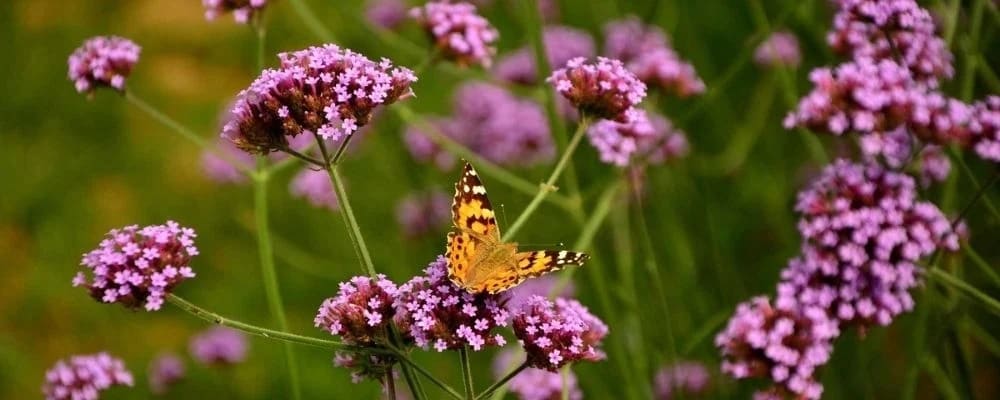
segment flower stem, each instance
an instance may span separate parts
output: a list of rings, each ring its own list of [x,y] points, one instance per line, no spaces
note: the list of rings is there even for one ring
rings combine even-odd
[[[387,398],[390,400],[396,400],[396,391],[393,374],[392,367],[387,371],[385,379],[386,380]]]
[[[509,372],[504,376],[495,382],[484,391],[476,397],[477,400],[481,400],[485,399],[489,397],[497,390],[503,386],[517,375],[529,367],[526,361]]]
[[[293,343],[328,349],[340,349],[348,347],[342,343],[336,341],[316,338],[289,333],[260,327],[224,317],[220,315],[206,310],[174,294],[169,294],[166,299],[179,308],[199,318],[211,323],[220,325],[239,330],[252,335],[273,339],[281,340],[287,343]]]
[[[341,214],[347,227],[349,236],[357,255],[362,262],[366,272],[372,277],[376,277],[374,266],[348,198],[346,190],[343,184],[343,180],[338,171],[333,159],[327,150],[322,138],[317,135],[316,139],[324,159],[324,167],[331,181],[342,209]],[[347,139],[345,139],[345,145],[340,148],[345,148]]]
[[[474,400],[476,399],[471,369],[471,365],[467,346],[463,346],[459,350],[463,381],[465,389],[465,398],[468,400]]]
[[[396,357],[413,368],[417,372],[425,377],[452,397],[457,400],[464,400],[463,396],[453,388],[436,377],[424,368],[412,361],[405,353],[395,346],[386,346],[393,354]]]
[[[263,156],[257,156],[258,172],[253,180],[256,229],[259,255],[261,263],[261,269],[266,298],[273,318],[281,331],[288,331],[288,325],[284,310],[274,262],[273,246],[270,237],[267,192],[269,177],[264,171],[268,160]],[[286,343],[284,348],[293,399],[301,399],[301,388],[298,373],[298,366],[294,350],[290,344]]]
[[[656,258],[653,243],[649,231],[644,212],[642,195],[636,187],[631,193],[636,205],[635,210],[638,221],[639,233],[642,239],[641,244],[645,251],[646,258],[644,263],[652,281],[657,296],[663,310],[663,326],[665,330],[665,346],[668,353],[668,362],[677,362],[677,350],[676,343],[671,322],[671,313],[665,290]]]
[[[313,34],[325,42],[334,42],[334,36],[331,32],[321,21],[310,7],[306,4],[305,0],[291,0],[292,5],[295,10],[306,26]]]
[[[534,197],[525,209],[513,223],[504,235],[502,240],[507,241],[516,234],[550,192],[557,190],[554,185],[568,164],[586,131],[589,124],[589,119],[585,116],[580,119],[577,129],[551,174],[547,180],[540,187]]]
[[[979,301],[993,313],[1000,315],[1000,301],[991,297],[964,281],[952,275],[940,268],[929,268],[929,276],[940,282],[948,285]]]
[[[578,238],[574,243],[573,250],[578,251],[584,251],[589,249],[598,229],[600,228],[610,211],[614,199],[622,182],[621,180],[615,180],[601,195],[594,209],[585,223]],[[573,268],[565,271],[550,291],[548,297],[553,298],[559,295],[569,283],[578,268]]]

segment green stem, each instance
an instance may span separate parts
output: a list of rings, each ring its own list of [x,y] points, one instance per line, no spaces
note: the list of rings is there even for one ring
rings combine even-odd
[[[276,273],[273,250],[270,234],[267,197],[268,175],[262,173],[266,167],[267,159],[263,156],[258,156],[258,173],[253,181],[255,216],[259,259],[260,257],[262,275],[266,298],[271,314],[281,331],[288,331],[288,326]],[[284,348],[293,399],[301,399],[301,388],[299,380],[298,366],[294,350],[290,344],[286,343]]]
[[[961,222],[976,203],[985,196],[988,189],[998,181],[1000,181],[1000,168],[997,168],[987,182],[979,188],[973,198],[959,213],[952,221],[953,226]]]
[[[966,177],[972,183],[974,188],[979,192],[986,191],[982,188],[981,184],[975,174],[964,160],[963,153],[953,147],[948,149],[952,159],[960,166],[960,168]],[[1000,213],[989,197],[983,196],[982,199],[987,208],[996,220],[1000,222]]]
[[[961,89],[960,96],[963,101],[970,101],[973,94],[978,57],[977,56],[982,22],[985,3],[985,0],[974,0],[971,13],[971,24],[968,42],[964,57],[964,71],[962,75]]]
[[[930,277],[938,281],[954,288],[962,292],[966,295],[982,303],[990,311],[1000,316],[1000,301],[997,300],[982,292],[966,282],[946,272],[940,268],[930,268],[928,273]]]
[[[570,400],[570,393],[569,376],[570,368],[569,363],[560,370],[561,384],[561,400]]]
[[[396,391],[392,368],[387,371],[385,379],[386,381],[387,396],[389,400],[396,400]]]
[[[341,209],[340,213],[348,230],[348,234],[356,253],[361,261],[367,273],[374,278],[377,275],[370,255],[361,232],[352,208],[341,176],[322,139],[318,135],[316,139],[319,146],[325,162],[324,167],[335,190]]]
[[[515,235],[526,222],[550,192],[557,190],[554,185],[570,161],[586,131],[589,121],[587,117],[583,116],[580,120],[575,133],[562,155],[548,179],[541,186],[538,190],[535,196],[516,220],[512,224],[503,237],[503,241],[507,241]]]
[[[468,350],[467,346],[464,346],[459,349],[459,354],[461,365],[463,382],[465,390],[465,398],[468,400],[475,400],[476,398],[471,369],[471,364],[469,358]]]
[[[601,195],[596,205],[589,218],[585,223],[578,238],[574,243],[573,248],[576,251],[585,251],[589,249],[598,229],[600,228],[611,209],[611,206],[621,184],[621,180],[615,180]],[[548,295],[551,298],[555,297],[562,293],[571,280],[577,269],[573,268],[565,271],[551,290]]]
[[[481,394],[476,397],[477,400],[485,399],[489,397],[497,390],[503,386],[517,375],[523,371],[528,368],[527,362],[521,364],[509,372],[486,389]]]
[[[394,346],[387,347],[393,352],[393,354],[403,362],[412,367],[414,371],[418,372],[444,391],[453,398],[457,400],[464,400],[466,399],[453,388],[436,377],[428,371],[408,358],[403,352]]]
[[[657,262],[653,245],[645,218],[642,196],[636,189],[633,194],[639,230],[646,257],[644,264],[650,276],[663,310],[663,324],[665,331],[665,343],[668,354],[668,362],[672,363],[677,361],[677,348],[672,326],[670,309]]]
[[[948,378],[946,374],[934,357],[926,356],[921,363],[923,368],[930,376],[939,390],[941,395],[946,399],[951,400],[959,400],[961,397],[958,392]]]
[[[291,0],[292,5],[295,10],[306,26],[313,34],[325,42],[329,43],[335,41],[333,34],[331,32],[321,21],[315,14],[311,8],[306,4],[305,0]]]
[[[283,341],[290,344],[293,343],[328,349],[340,350],[349,346],[336,341],[316,338],[289,333],[260,327],[224,317],[220,315],[201,308],[174,294],[169,294],[166,299],[179,308],[207,322],[224,326],[245,332],[251,335]]]
[[[971,243],[966,242],[961,245],[961,247],[969,258],[973,261],[973,265],[977,266],[983,274],[987,275],[996,287],[1000,289],[1000,277],[991,265],[990,265],[971,247]]]

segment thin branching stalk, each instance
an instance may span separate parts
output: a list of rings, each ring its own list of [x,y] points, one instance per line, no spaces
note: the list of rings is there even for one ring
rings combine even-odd
[[[968,283],[949,273],[940,268],[930,268],[928,274],[931,278],[948,286],[956,289],[965,295],[980,302],[984,306],[991,312],[1000,316],[1000,301],[991,297]]]
[[[475,391],[474,387],[468,348],[467,346],[464,346],[459,349],[459,355],[461,366],[463,382],[465,390],[465,398],[468,400],[476,400]]]
[[[482,400],[488,398],[500,388],[505,386],[509,381],[529,367],[526,361],[511,370],[501,378],[495,382],[476,397],[476,400]]]
[[[427,379],[440,388],[451,397],[457,400],[464,400],[464,397],[457,391],[449,385],[439,379],[427,370],[414,362],[400,349],[391,345],[387,347],[393,354],[396,357],[404,363],[410,366],[413,370],[427,378]]]
[[[393,374],[392,368],[390,367],[386,374],[385,378],[386,384],[387,396],[389,400],[396,400],[396,391]]]
[[[988,276],[994,285],[1000,290],[1000,277],[992,266],[983,259],[981,255],[978,254],[971,245],[971,243],[965,242],[960,246],[972,261],[974,266],[976,266],[983,274]]]
[[[668,356],[668,362],[677,362],[677,349],[671,319],[671,313],[665,290],[659,268],[655,256],[655,251],[646,221],[644,211],[642,195],[637,188],[632,191],[632,197],[636,205],[635,209],[638,222],[639,233],[646,257],[644,264],[651,280],[663,312],[663,324],[665,331],[665,345]]]

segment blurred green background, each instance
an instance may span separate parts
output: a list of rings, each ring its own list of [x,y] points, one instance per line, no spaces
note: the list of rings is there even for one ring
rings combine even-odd
[[[0,2],[0,77],[0,177],[4,183],[0,196],[0,399],[37,398],[45,369],[64,356],[106,350],[123,358],[137,377],[137,388],[110,390],[108,398],[149,398],[145,369],[148,361],[161,352],[187,353],[187,338],[207,325],[169,305],[154,314],[99,304],[70,284],[82,253],[94,248],[108,229],[131,224],[149,225],[173,219],[198,230],[201,254],[193,263],[199,277],[178,287],[179,294],[213,312],[270,327],[254,239],[251,192],[246,186],[221,186],[206,179],[200,167],[201,151],[109,90],[88,101],[66,79],[66,57],[88,37],[113,33],[130,38],[143,47],[141,59],[128,83],[129,90],[206,137],[215,137],[222,108],[255,77],[254,34],[226,17],[206,23],[198,0],[11,0]],[[680,55],[693,63],[709,88],[707,95],[683,100],[661,97],[660,108],[687,132],[693,153],[682,162],[649,170],[644,214],[668,298],[670,322],[681,358],[706,362],[714,373],[719,360],[711,339],[737,303],[757,294],[772,293],[780,269],[797,252],[799,242],[792,206],[797,191],[820,166],[810,159],[802,138],[781,128],[781,117],[807,88],[807,69],[837,62],[823,41],[831,20],[825,1],[763,1],[768,18],[799,35],[805,57],[790,86],[782,85],[776,73],[756,67],[749,59],[764,30],[752,17],[751,1],[576,1],[563,0],[559,22],[591,32],[599,46],[604,22],[635,13],[666,29]],[[938,398],[950,390],[962,397],[1000,397],[1000,324],[994,314],[950,290],[929,283],[916,294],[918,308],[886,329],[873,329],[862,339],[852,332],[838,340],[834,359],[822,374],[828,398],[897,398],[902,386],[914,381],[920,398]],[[635,216],[618,206],[594,241],[597,273],[581,271],[574,276],[578,298],[612,326],[606,347],[612,358],[644,354],[648,361],[637,375],[625,378],[614,360],[574,367],[587,398],[618,398],[627,384],[649,385],[652,373],[670,357],[662,315],[654,299]],[[443,251],[444,234],[406,241],[395,220],[395,204],[409,192],[431,186],[448,188],[458,174],[415,164],[402,146],[399,119],[385,112],[342,169],[377,269],[401,284]],[[288,170],[270,187],[272,227],[278,239],[279,276],[292,332],[324,337],[311,323],[317,307],[347,277],[361,273],[340,217],[288,195]],[[188,379],[173,389],[168,398],[287,398],[287,382],[279,343],[253,337],[249,361],[228,370],[210,370],[188,362]],[[955,96],[968,78],[975,98],[998,89],[986,70],[998,65],[998,12],[989,2],[978,44],[967,39],[970,2],[961,2],[952,44],[959,78],[944,87]],[[422,62],[422,55],[379,39],[361,22],[362,1],[306,0],[341,45],[412,67]],[[353,385],[345,371],[331,367],[332,353],[298,346],[306,398],[378,398],[378,388],[372,383]],[[267,11],[269,65],[276,63],[273,54],[321,43],[302,23],[291,2],[278,0]],[[447,114],[457,76],[439,69],[423,72],[408,105],[424,114]],[[545,204],[516,239],[528,243],[574,242],[579,230],[560,209]],[[527,44],[522,9],[511,0],[496,0],[482,12],[501,30],[500,53]],[[972,245],[994,266],[1000,258],[998,221],[979,203],[969,214]],[[598,161],[595,151],[584,143],[574,159],[589,207],[616,172]],[[975,187],[956,163],[950,182],[925,194],[952,214],[970,201]],[[426,353],[415,358],[447,382],[460,386],[457,354]],[[530,198],[486,177],[493,203],[502,203],[512,221]],[[709,397],[746,398],[754,384],[737,384],[715,375]],[[945,262],[972,284],[995,295],[1000,293],[956,255]],[[472,354],[479,388],[491,381],[492,351]],[[851,154],[853,143],[823,137],[828,154]],[[984,181],[994,167],[966,156],[970,174]],[[611,289],[610,310],[601,306],[595,291],[595,278]],[[532,182],[543,180],[551,165],[514,172]],[[417,28],[406,26],[401,38],[424,45]],[[955,2],[927,2],[931,10],[944,10]],[[1000,192],[995,186],[985,197],[998,203]],[[984,66],[969,63],[982,54]]]

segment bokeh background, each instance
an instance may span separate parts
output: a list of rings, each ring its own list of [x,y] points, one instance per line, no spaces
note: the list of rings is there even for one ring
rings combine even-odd
[[[0,182],[0,399],[37,398],[45,369],[66,355],[107,350],[123,358],[138,380],[134,390],[109,390],[108,398],[147,398],[146,365],[162,351],[187,355],[187,339],[207,325],[171,306],[153,314],[98,304],[70,283],[82,254],[94,247],[109,228],[174,220],[198,230],[197,278],[180,286],[177,293],[208,309],[252,323],[270,325],[256,253],[250,187],[212,183],[201,170],[201,151],[109,90],[88,101],[66,79],[66,57],[89,36],[118,33],[142,45],[142,58],[128,83],[129,89],[205,137],[217,136],[220,114],[233,95],[256,77],[252,30],[225,17],[206,23],[199,0],[11,0],[0,2]],[[710,91],[689,99],[661,98],[659,107],[688,133],[692,151],[686,159],[649,170],[643,210],[670,307],[669,319],[681,358],[706,363],[714,373],[720,360],[711,340],[737,304],[753,295],[772,292],[780,270],[800,245],[792,207],[796,193],[817,170],[799,134],[781,129],[781,117],[807,88],[808,69],[838,62],[823,41],[831,16],[825,1],[762,0],[771,22],[798,34],[804,55],[803,67],[792,71],[794,86],[783,86],[774,72],[752,64],[752,49],[767,31],[752,18],[750,2],[654,0],[580,2],[561,0],[559,22],[591,32],[599,45],[603,24],[631,13],[645,17],[671,35],[675,49],[696,67]],[[903,385],[916,385],[918,398],[938,398],[948,392],[981,399],[1000,397],[1000,321],[976,303],[930,283],[917,293],[918,308],[884,329],[842,336],[823,375],[827,398],[896,398]],[[577,297],[612,326],[607,347],[612,358],[641,353],[648,359],[640,376],[624,377],[613,361],[574,367],[587,398],[619,398],[625,385],[649,385],[652,373],[668,360],[665,324],[654,298],[634,212],[620,203],[597,235],[593,252],[602,271],[574,275]],[[400,119],[384,112],[342,168],[378,270],[403,283],[444,250],[444,231],[417,239],[405,239],[395,217],[395,206],[408,192],[429,187],[449,188],[459,173],[414,163],[402,145]],[[338,282],[361,272],[340,217],[289,195],[287,170],[270,187],[280,282],[292,331],[322,337],[311,321],[320,302],[336,292]],[[188,377],[168,398],[285,398],[287,385],[280,343],[253,337],[248,362],[226,370],[206,369],[188,361]],[[978,44],[968,41],[968,1],[961,1],[952,43],[959,78],[944,88],[956,96],[964,79],[971,79],[974,97],[998,92],[998,81],[988,70],[998,66],[1000,14],[989,1]],[[361,20],[363,1],[308,0],[309,4],[342,45],[410,67],[420,64],[425,54],[376,37]],[[298,347],[306,398],[378,398],[378,388],[373,383],[351,384],[347,372],[332,367],[330,352]],[[269,66],[276,63],[273,54],[321,43],[305,26],[289,1],[278,0],[267,10]],[[424,114],[447,114],[455,85],[471,77],[434,68],[422,74],[408,105]],[[573,242],[579,232],[564,212],[546,203],[516,239],[529,243]],[[482,11],[501,31],[500,53],[528,43],[522,10],[513,0],[495,0]],[[992,266],[1000,262],[999,222],[980,204],[969,213],[971,243]],[[601,162],[586,142],[574,158],[589,206],[617,171]],[[924,194],[950,213],[971,201],[974,186],[956,164],[950,182]],[[492,200],[513,220],[530,198],[486,177]],[[416,358],[445,380],[460,386],[457,354],[426,353]],[[746,398],[754,384],[736,384],[715,374],[708,397]],[[975,286],[1000,295],[958,255],[945,260]],[[492,351],[473,354],[475,379],[483,388],[491,378]],[[823,137],[828,153],[851,155],[852,143]],[[993,167],[968,156],[969,173],[984,181]],[[513,171],[531,182],[543,180],[551,165]],[[408,24],[399,37],[419,45],[426,44],[417,28]],[[610,289],[610,310],[602,307],[594,289],[599,283]],[[954,1],[921,2],[936,12],[954,6]],[[969,54],[984,56],[985,69],[968,66]],[[1000,203],[1000,188],[994,187],[985,197]]]

